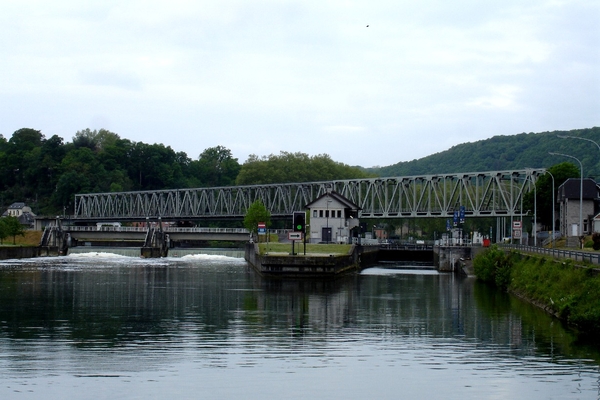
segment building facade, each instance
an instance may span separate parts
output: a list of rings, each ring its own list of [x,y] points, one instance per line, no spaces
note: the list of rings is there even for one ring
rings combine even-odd
[[[590,178],[583,179],[583,183],[580,179],[574,178],[569,178],[558,188],[559,218],[559,229],[562,235],[569,237],[591,234],[594,228],[592,222],[594,216],[596,215],[599,191],[596,182]],[[580,203],[581,205],[582,226],[581,233],[579,229],[580,209]],[[581,191],[581,182],[583,185],[583,196],[580,195]]]
[[[307,231],[310,243],[351,243],[352,229],[359,227],[358,213],[360,209],[357,205],[335,191],[331,191],[326,193],[304,207],[308,210],[308,222]]]

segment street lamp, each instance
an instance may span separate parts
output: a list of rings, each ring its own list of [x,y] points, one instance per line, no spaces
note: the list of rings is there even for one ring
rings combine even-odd
[[[579,217],[579,233],[578,231],[579,236],[583,236],[583,222],[582,213],[583,185],[583,169],[582,164],[580,160],[573,156],[560,153],[550,152],[548,153],[551,155],[555,155],[562,156],[574,159],[579,163],[580,167],[580,194]]]
[[[552,247],[553,249],[555,245],[554,240],[554,235],[555,215],[555,180],[553,174],[546,170],[545,172],[549,174],[551,174],[550,175],[552,179],[552,216],[551,235],[551,239]]]

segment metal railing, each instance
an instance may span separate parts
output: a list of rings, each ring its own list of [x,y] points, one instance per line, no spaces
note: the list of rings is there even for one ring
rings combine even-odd
[[[567,258],[576,261],[586,261],[596,265],[600,265],[600,253],[596,253],[581,251],[575,251],[560,249],[551,249],[540,247],[522,245],[512,244],[505,245],[501,247],[532,253],[550,256],[557,258]]]

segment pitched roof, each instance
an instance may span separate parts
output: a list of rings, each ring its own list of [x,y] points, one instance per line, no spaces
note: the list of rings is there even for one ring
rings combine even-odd
[[[572,199],[579,199],[581,189],[580,185],[581,185],[580,179],[576,178],[568,178],[558,189],[559,197],[563,198]],[[595,181],[590,178],[583,178],[583,199],[596,199],[599,197],[598,193],[599,191]]]
[[[355,210],[360,210],[361,208],[357,205],[345,197],[338,193],[334,191],[331,191],[331,192],[323,194],[316,199],[306,205],[305,208],[309,208],[316,202],[322,198],[328,196],[332,198],[340,203],[346,208],[347,208]]]

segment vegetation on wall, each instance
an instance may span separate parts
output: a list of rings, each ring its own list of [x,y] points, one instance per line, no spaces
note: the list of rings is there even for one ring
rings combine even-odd
[[[475,257],[473,264],[477,278],[483,281],[494,285],[503,290],[507,290],[540,306],[560,318],[576,326],[586,333],[600,333],[600,274],[590,266],[578,266],[571,260],[557,261],[551,258],[529,255],[524,255],[514,252],[507,253],[495,245]]]

